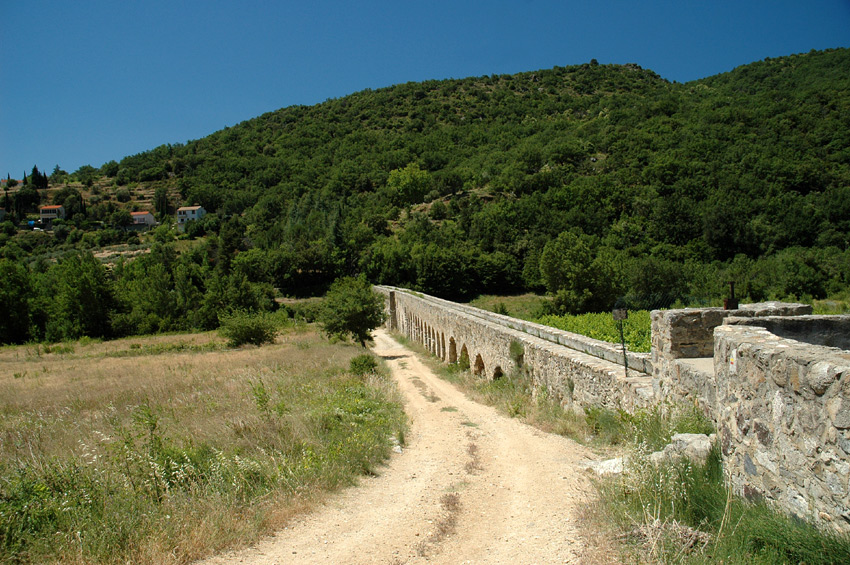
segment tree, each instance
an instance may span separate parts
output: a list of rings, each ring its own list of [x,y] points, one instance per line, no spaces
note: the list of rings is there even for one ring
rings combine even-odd
[[[554,295],[554,302],[561,311],[575,314],[591,311],[602,311],[608,307],[611,293],[607,279],[599,262],[595,261],[592,238],[582,233],[574,231],[564,231],[554,240],[547,242],[540,256],[540,272],[548,291]]]
[[[110,331],[109,321],[113,298],[107,270],[90,252],[67,255],[56,265],[51,268],[55,277],[55,284],[54,288],[43,287],[42,292],[48,306],[49,319],[46,330],[46,338],[51,341],[77,339],[82,336],[101,337],[109,335]]]
[[[14,205],[16,216],[19,218],[23,218],[27,213],[36,211],[37,208],[40,202],[40,195],[37,190],[28,186],[24,186],[15,193],[14,200]]]
[[[29,316],[32,293],[32,286],[28,270],[25,266],[17,264],[7,259],[0,259],[0,306],[4,313],[0,318],[0,343],[23,343],[28,339],[30,321]]]
[[[430,176],[428,172],[422,170],[417,163],[411,163],[402,169],[392,170],[389,174],[386,186],[386,192],[393,204],[401,206],[407,204],[413,204],[421,202],[427,192],[430,185]]]
[[[72,218],[78,214],[85,214],[85,203],[81,194],[76,188],[66,187],[53,195],[52,202],[55,205],[60,205],[64,207],[67,218]]]
[[[49,181],[55,185],[63,182],[68,173],[60,168],[57,163],[54,168],[52,173],[49,178]]]
[[[370,332],[382,324],[386,318],[384,307],[384,298],[373,290],[371,285],[362,274],[359,278],[349,277],[343,277],[338,279],[331,285],[319,316],[320,325],[327,336],[346,339],[349,335],[365,348],[366,341],[370,339]]]
[[[160,218],[161,219],[167,216],[169,212],[168,191],[166,187],[159,186],[155,189],[154,202],[155,211]]]
[[[132,215],[125,209],[119,209],[112,213],[110,217],[110,223],[113,227],[118,228],[124,228],[132,225],[133,223]]]

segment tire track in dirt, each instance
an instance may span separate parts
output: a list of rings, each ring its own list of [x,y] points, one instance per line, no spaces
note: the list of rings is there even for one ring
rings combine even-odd
[[[593,488],[581,464],[594,454],[569,439],[545,433],[499,414],[493,409],[471,401],[449,383],[440,379],[409,350],[398,344],[383,329],[375,332],[374,352],[386,361],[404,397],[411,424],[403,454],[395,455],[375,476],[362,479],[359,485],[335,495],[314,511],[292,521],[288,527],[251,548],[224,554],[204,562],[208,565],[236,563],[271,564],[374,564],[464,563],[477,564],[579,563],[584,547],[578,515],[592,497]]]

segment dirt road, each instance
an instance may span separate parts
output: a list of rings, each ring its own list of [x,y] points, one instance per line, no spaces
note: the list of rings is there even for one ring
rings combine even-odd
[[[205,563],[212,565],[238,563],[269,564],[415,564],[421,563],[470,564],[529,564],[580,563],[584,545],[576,515],[592,496],[592,488],[580,464],[593,454],[571,440],[543,433],[466,398],[450,384],[436,377],[414,354],[380,330],[375,335],[374,353],[385,358],[405,397],[411,426],[402,454],[393,456],[389,464],[378,471],[378,476],[363,479],[360,485],[331,497],[327,503],[290,524],[287,528],[251,549],[221,555]]]

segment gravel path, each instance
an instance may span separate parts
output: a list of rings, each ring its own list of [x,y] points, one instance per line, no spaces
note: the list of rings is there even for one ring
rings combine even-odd
[[[411,351],[398,344],[383,329],[375,333],[374,353],[385,358],[405,398],[411,426],[402,454],[396,455],[373,477],[362,479],[360,485],[330,497],[324,505],[290,523],[287,528],[252,548],[224,554],[204,562],[208,565],[239,563],[269,564],[462,564],[543,564],[588,562],[577,514],[593,498],[592,487],[581,464],[594,454],[569,439],[545,433],[499,414],[493,409],[469,400],[449,383],[436,377]]]

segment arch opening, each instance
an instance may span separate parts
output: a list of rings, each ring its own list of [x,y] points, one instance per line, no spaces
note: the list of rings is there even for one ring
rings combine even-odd
[[[468,351],[466,345],[463,345],[461,351],[458,363],[460,369],[464,371],[469,370],[470,366],[470,361]]]
[[[492,376],[493,380],[497,380],[503,377],[504,375],[502,368],[498,365],[494,370]]]
[[[453,337],[450,337],[449,341],[448,356],[448,361],[451,365],[458,362],[457,348],[456,343]]]
[[[485,374],[485,366],[482,358],[480,354],[478,354],[475,359],[474,370],[473,369],[474,374],[479,376]]]

